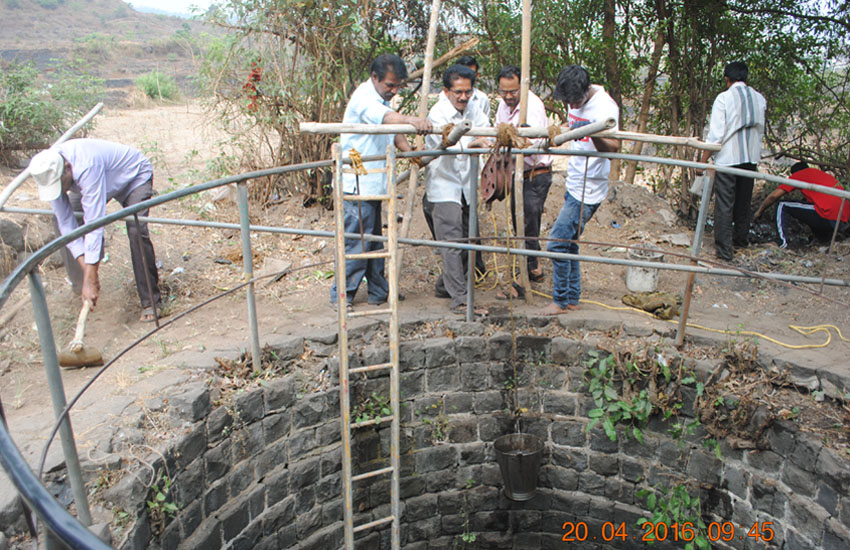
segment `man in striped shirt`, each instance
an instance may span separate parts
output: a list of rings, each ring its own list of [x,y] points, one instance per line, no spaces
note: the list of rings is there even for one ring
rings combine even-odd
[[[725,67],[724,74],[727,90],[717,96],[712,107],[709,132],[706,141],[721,144],[721,148],[715,159],[715,165],[755,171],[761,154],[761,143],[764,130],[766,102],[763,96],[747,84],[748,69],[745,63],[739,61],[730,63]],[[750,206],[753,190],[754,178],[717,172],[714,181],[715,199],[714,223],[715,243],[715,254],[720,260],[729,261],[733,260],[733,247],[747,247],[750,221]],[[700,159],[706,163],[712,151],[705,151]],[[703,171],[698,169],[696,175],[701,175]]]

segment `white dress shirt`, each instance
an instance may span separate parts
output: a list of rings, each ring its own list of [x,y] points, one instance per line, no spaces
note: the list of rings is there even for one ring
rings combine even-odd
[[[477,165],[468,154],[439,156],[427,165],[426,194],[430,202],[455,202],[461,205],[463,197],[469,205],[469,194],[475,191],[472,186],[477,174],[473,167]],[[459,112],[446,97],[445,100],[437,102],[430,110],[428,118],[433,125],[457,124],[465,118],[470,120],[473,127],[489,127],[489,121],[478,106],[469,102],[464,112]],[[438,134],[430,134],[425,139],[426,149],[438,149],[443,137]],[[464,135],[457,144],[462,148],[468,148],[470,143],[476,139],[472,136]]]

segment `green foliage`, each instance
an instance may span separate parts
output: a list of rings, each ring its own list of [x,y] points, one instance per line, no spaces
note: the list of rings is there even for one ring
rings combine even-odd
[[[85,68],[77,64],[68,64],[57,69],[52,80],[45,80],[32,63],[25,64],[13,63],[0,70],[0,153],[15,150],[44,148],[94,106],[104,90],[103,81],[90,75]]]
[[[243,170],[311,161],[330,157],[330,146],[337,137],[302,135],[297,128],[300,121],[341,122],[346,103],[356,86],[368,78],[371,62],[381,53],[396,52],[402,55],[423,51],[428,19],[427,5],[417,2],[398,2],[383,0],[367,3],[333,1],[320,3],[314,1],[294,2],[282,0],[228,0],[206,14],[206,22],[228,29],[227,34],[212,40],[201,66],[199,80],[203,95],[211,98],[207,109],[217,117],[223,130],[236,139]],[[266,186],[256,186],[255,200],[266,203],[272,195],[298,193],[308,198],[327,201],[329,195],[323,183],[324,169],[268,178]]]
[[[16,9],[20,7],[20,0],[3,0],[3,3],[10,9]]]
[[[477,541],[477,534],[471,530],[471,523],[469,515],[469,507],[466,492],[462,492],[463,498],[463,503],[461,509],[461,516],[463,520],[463,532],[457,536],[454,542],[454,548],[466,549],[471,544]],[[466,480],[465,487],[468,490],[474,487],[476,482],[474,479],[470,478]]]
[[[639,498],[646,498],[646,507],[653,515],[649,518],[640,518],[637,522],[637,526],[643,528],[647,535],[649,546],[654,545],[659,524],[663,524],[666,528],[662,531],[663,537],[658,536],[660,540],[677,540],[686,541],[685,550],[710,550],[710,545],[706,532],[706,525],[702,518],[700,499],[689,494],[687,486],[683,484],[677,484],[670,489],[666,487],[657,487],[658,494],[646,489],[638,490],[635,495]],[[675,538],[672,534],[672,529],[678,529]],[[644,524],[650,523],[654,526],[651,530]]]
[[[374,391],[370,397],[361,402],[355,415],[354,421],[357,425],[374,419],[379,425],[382,417],[392,416],[392,409],[389,402],[389,397],[377,395]]]
[[[172,481],[166,472],[159,472],[159,476],[155,478],[155,482],[150,488],[149,498],[146,502],[150,518],[152,530],[156,536],[161,533],[170,518],[172,518],[179,510],[178,506],[173,502],[173,496],[171,493]]]
[[[439,412],[432,418],[426,417],[422,419],[422,423],[431,427],[431,441],[436,444],[446,441],[451,430],[449,420],[445,413],[445,405],[443,399],[438,402],[431,405],[431,408]]]
[[[179,91],[175,80],[170,76],[155,70],[137,78],[135,82],[138,88],[149,98],[159,100],[171,100],[176,99],[179,95]]]
[[[75,38],[75,52],[89,60],[102,61],[111,58],[117,44],[114,36],[96,32],[79,38]]]
[[[653,410],[648,390],[642,389],[630,398],[622,397],[615,386],[615,376],[617,372],[615,356],[611,355],[600,358],[599,353],[593,350],[586,364],[585,383],[597,407],[587,413],[591,420],[587,427],[588,432],[600,421],[606,434],[612,441],[616,441],[617,435],[615,427],[616,423],[625,423],[631,428],[629,432],[639,443],[643,441],[642,428],[646,425]],[[626,372],[637,377],[645,377],[648,373],[642,372],[635,362],[631,361],[626,366]]]

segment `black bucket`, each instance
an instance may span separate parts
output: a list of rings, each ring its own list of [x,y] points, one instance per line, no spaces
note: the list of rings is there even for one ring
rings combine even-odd
[[[543,444],[542,439],[530,434],[516,433],[502,436],[494,440],[494,447],[504,484],[504,491],[507,498],[516,501],[527,501],[534,497],[537,489],[538,475],[542,456]]]

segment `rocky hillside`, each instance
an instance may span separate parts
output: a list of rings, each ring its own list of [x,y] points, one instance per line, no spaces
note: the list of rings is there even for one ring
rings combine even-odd
[[[175,17],[136,12],[122,0],[0,0],[0,65],[20,61],[32,61],[47,75],[60,64],[72,62],[82,66],[91,73],[106,80],[107,88],[111,90],[107,98],[110,103],[120,104],[136,77],[155,69],[175,77],[185,93],[191,93],[190,77],[195,73],[204,27],[201,23]]]

